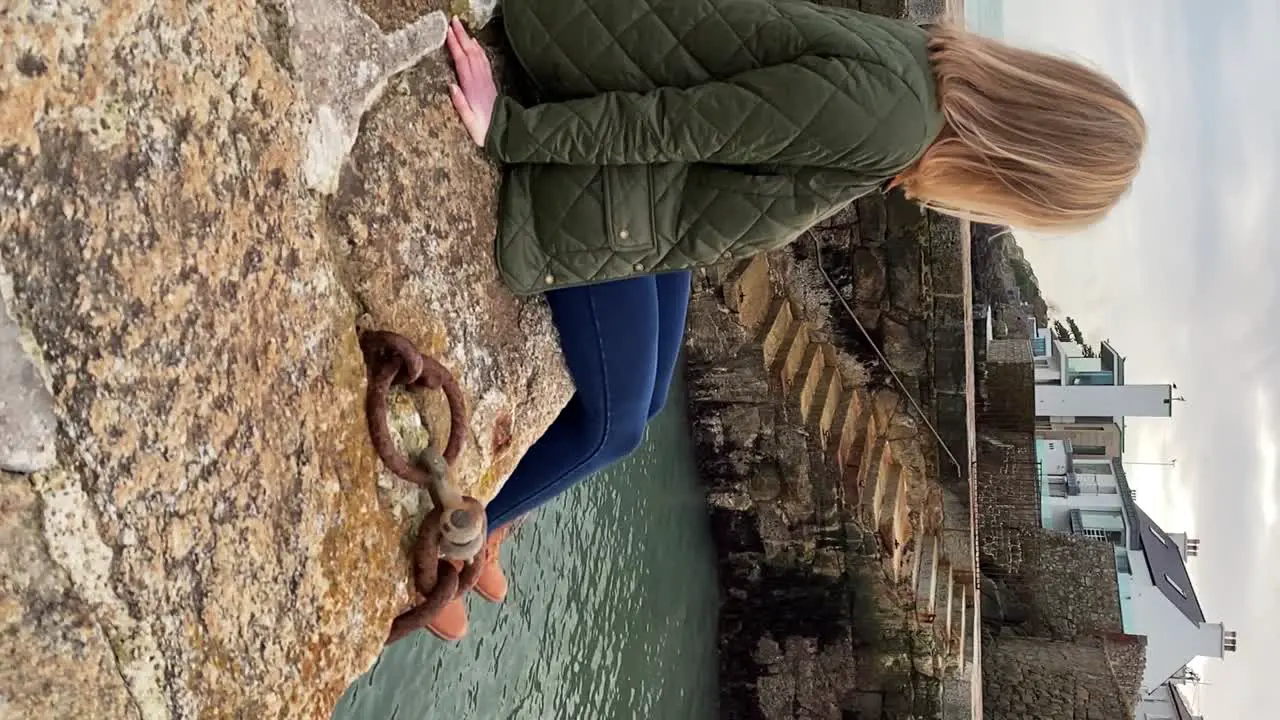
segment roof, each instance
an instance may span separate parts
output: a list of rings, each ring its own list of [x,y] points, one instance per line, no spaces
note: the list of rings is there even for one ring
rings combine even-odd
[[[1205,622],[1205,617],[1181,553],[1177,545],[1160,526],[1153,521],[1135,502],[1133,506],[1136,513],[1140,530],[1140,544],[1144,552],[1153,583],[1172,604],[1189,620],[1198,625]]]

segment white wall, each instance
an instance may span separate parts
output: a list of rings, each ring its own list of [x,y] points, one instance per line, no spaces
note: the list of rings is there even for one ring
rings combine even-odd
[[[1061,371],[1053,367],[1044,367],[1036,366],[1034,369],[1034,381],[1038,384],[1049,382],[1060,384],[1062,376]]]
[[[1170,417],[1172,413],[1172,388],[1168,385],[1126,385],[1122,386],[1054,385],[1036,385],[1035,390],[1036,416]]]
[[[1180,553],[1183,558],[1188,558],[1187,545],[1188,537],[1186,533],[1168,533],[1168,538],[1174,542],[1178,548]]]
[[[1045,439],[1041,441],[1039,453],[1042,471],[1052,481],[1056,475],[1060,481],[1070,468],[1075,470],[1076,479],[1081,489],[1081,494],[1064,497],[1047,496],[1043,498],[1045,512],[1052,528],[1064,531],[1070,530],[1070,511],[1075,510],[1095,510],[1118,511],[1122,508],[1122,499],[1119,493],[1117,479],[1114,474],[1080,472],[1079,468],[1099,464],[1111,465],[1109,460],[1074,458],[1068,455],[1063,441],[1055,439]]]
[[[1078,495],[1063,498],[1055,497],[1048,497],[1044,499],[1044,508],[1053,529],[1065,532],[1070,531],[1070,511],[1078,510],[1119,511],[1121,507],[1121,501],[1119,495]]]
[[[1147,662],[1142,685],[1143,694],[1149,693],[1184,666],[1198,657],[1222,658],[1224,654],[1222,648],[1224,629],[1221,624],[1209,623],[1197,625],[1184,616],[1153,583],[1144,553],[1140,551],[1130,551],[1130,562],[1133,573],[1130,588],[1133,596],[1130,604],[1133,627],[1125,627],[1126,633],[1147,636]]]
[[[1065,476],[1068,468],[1068,460],[1065,441],[1058,439],[1046,439],[1041,441],[1041,454],[1039,458],[1043,474]]]
[[[1140,697],[1135,709],[1135,720],[1179,720],[1179,715],[1171,694],[1175,691],[1170,684],[1163,684],[1153,690],[1150,694]]]

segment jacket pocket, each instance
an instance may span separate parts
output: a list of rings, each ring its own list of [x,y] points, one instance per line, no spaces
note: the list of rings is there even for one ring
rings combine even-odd
[[[609,166],[603,169],[603,189],[605,208],[605,226],[609,247],[617,252],[649,252],[656,249],[652,167],[647,165]]]
[[[690,174],[690,183],[746,196],[780,197],[794,195],[796,191],[796,178],[788,174],[749,170],[745,168],[722,166],[707,164],[699,164],[694,167]]]

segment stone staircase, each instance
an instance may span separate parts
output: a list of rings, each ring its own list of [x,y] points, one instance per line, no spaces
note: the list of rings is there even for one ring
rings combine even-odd
[[[725,303],[761,347],[766,365],[809,431],[827,466],[842,485],[846,508],[853,510],[860,528],[875,533],[886,569],[900,590],[904,602],[913,604],[917,626],[916,672],[938,681],[937,718],[973,718],[980,703],[980,618],[976,617],[973,549],[966,506],[947,497],[947,489],[899,457],[910,455],[913,445],[936,442],[924,427],[904,433],[896,417],[904,413],[902,396],[888,389],[869,391],[850,382],[840,371],[837,348],[824,340],[772,278],[767,257],[760,255],[731,272],[724,281]]]

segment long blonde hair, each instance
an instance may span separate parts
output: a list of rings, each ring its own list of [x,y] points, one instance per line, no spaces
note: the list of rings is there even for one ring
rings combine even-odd
[[[1147,128],[1141,112],[1116,81],[1078,62],[1010,46],[946,23],[931,30],[930,55],[945,125],[939,136],[915,164],[896,179],[909,198],[942,212],[973,220],[1003,224],[1035,230],[1072,230],[1091,225],[1106,215],[1131,187],[1146,143]]]

